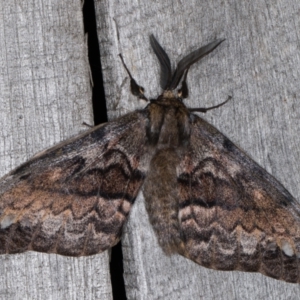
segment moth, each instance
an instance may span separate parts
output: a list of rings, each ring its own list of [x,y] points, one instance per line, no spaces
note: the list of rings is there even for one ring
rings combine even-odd
[[[18,253],[30,250],[70,256],[84,256],[97,254],[115,245],[121,237],[123,227],[138,193],[142,188],[148,213],[159,244],[166,254],[178,253],[205,267],[220,270],[236,270],[261,273],[274,278],[295,283],[300,283],[300,205],[282,185],[216,129],[193,112],[205,112],[222,104],[208,108],[189,108],[182,102],[188,95],[187,74],[190,67],[201,58],[216,48],[224,40],[217,40],[189,54],[178,63],[176,70],[172,72],[170,58],[152,34],[149,40],[161,66],[160,82],[163,92],[158,98],[150,101],[144,109],[135,111],[108,123],[95,127],[76,137],[72,138],[36,155],[27,162],[0,179],[0,254]],[[120,56],[131,81],[131,92],[138,97],[147,100],[142,87],[138,85]]]

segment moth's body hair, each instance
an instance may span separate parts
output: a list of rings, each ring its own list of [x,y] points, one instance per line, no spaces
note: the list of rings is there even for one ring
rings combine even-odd
[[[223,40],[217,40],[193,52],[182,59],[173,73],[169,57],[153,36],[150,36],[151,45],[161,65],[161,76],[160,81],[163,92],[157,99],[152,99],[145,108],[89,130],[85,133],[38,154],[0,180],[0,254],[24,252],[30,250],[71,256],[94,255],[115,245],[121,237],[123,227],[138,193],[142,188],[148,214],[159,244],[166,254],[178,253],[205,267],[222,270],[237,270],[261,273],[274,278],[296,283],[300,283],[300,205],[280,183],[258,165],[215,128],[192,112],[204,112],[224,105],[230,98],[224,102],[208,108],[187,108],[182,100],[188,96],[187,75],[191,65],[221,44]],[[144,88],[138,85],[120,55],[124,67],[130,78],[131,91],[136,96],[147,101]],[[181,88],[175,90],[181,81]]]
[[[146,206],[150,221],[157,235],[159,244],[167,254],[178,252],[182,254],[184,249],[183,236],[180,227],[178,216],[179,208],[179,194],[177,180],[177,168],[183,153],[188,145],[190,136],[190,128],[191,120],[189,111],[181,101],[175,97],[171,91],[167,91],[155,101],[151,102],[147,107],[149,114],[149,128],[147,128],[147,136],[148,140],[155,148],[149,167],[143,188]]]

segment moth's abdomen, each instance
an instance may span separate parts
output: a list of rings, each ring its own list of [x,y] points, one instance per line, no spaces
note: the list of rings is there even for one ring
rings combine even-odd
[[[149,172],[145,180],[144,188],[143,190],[146,204],[146,208],[148,212],[150,221],[155,231],[160,245],[164,251],[168,254],[176,252],[182,253],[182,245],[183,245],[178,218],[178,190],[176,168],[179,162],[179,156],[172,147],[167,149],[162,149],[157,151],[150,164]]]

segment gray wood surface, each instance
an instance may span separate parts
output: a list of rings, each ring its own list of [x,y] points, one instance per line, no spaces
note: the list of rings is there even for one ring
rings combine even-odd
[[[52,0],[46,1],[9,0],[0,2],[0,144],[0,173],[3,175],[32,156],[33,154],[75,134],[87,128],[81,125],[83,121],[92,124],[91,92],[86,45],[83,28],[82,11],[82,4],[81,0],[69,1]],[[111,291],[107,252],[92,257],[74,258],[30,252],[25,254],[0,256],[0,299],[111,299]]]
[[[139,107],[140,103],[129,93],[129,79],[122,66],[117,54],[121,52],[128,66],[139,83],[146,88],[146,95],[155,98],[160,92],[157,60],[150,48],[149,36],[152,32],[164,47],[174,63],[191,51],[217,38],[226,38],[225,42],[216,50],[190,69],[188,80],[191,96],[185,101],[191,107],[215,105],[225,100],[228,95],[233,95],[233,100],[221,108],[210,112],[202,116],[242,148],[269,172],[275,176],[300,201],[300,75],[300,54],[299,39],[300,1],[259,0],[247,1],[232,0],[196,1],[156,1],[142,0],[138,1],[96,0],[99,39],[109,117],[113,118]],[[178,256],[166,257],[157,245],[155,236],[149,224],[142,197],[139,197],[132,211],[123,239],[123,247],[126,289],[128,299],[299,299],[300,289],[298,285],[277,281],[259,274],[250,274],[239,272],[219,272],[206,269]]]

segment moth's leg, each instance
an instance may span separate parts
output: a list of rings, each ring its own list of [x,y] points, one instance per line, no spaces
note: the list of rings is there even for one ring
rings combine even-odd
[[[138,85],[135,80],[132,76],[124,61],[124,60],[121,54],[119,54],[120,57],[123,65],[130,78],[131,81],[130,82],[131,93],[135,96],[136,96],[140,99],[142,99],[146,101],[148,101],[148,100],[144,95],[144,89],[143,87]]]
[[[232,96],[228,96],[227,100],[217,105],[211,107],[205,108],[189,108],[188,110],[191,112],[201,112],[205,113],[210,110],[217,108],[225,104],[230,100],[232,99]]]
[[[83,125],[89,128],[93,128],[94,126],[89,124],[85,122],[82,122],[82,126]]]

